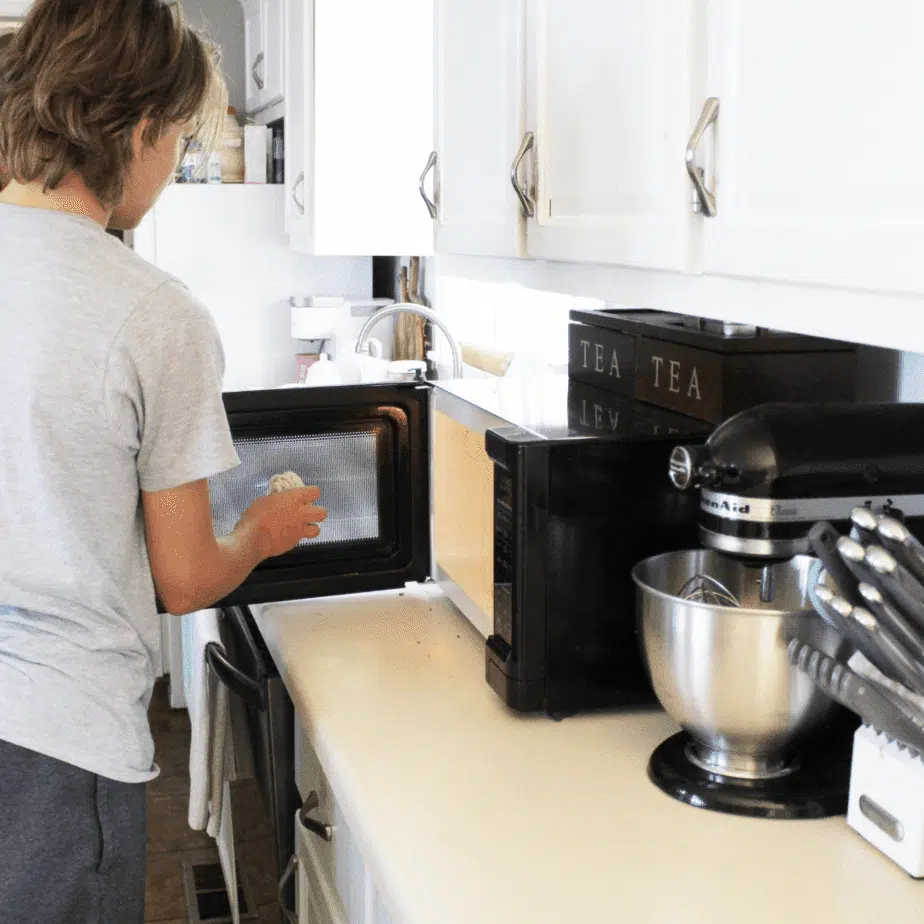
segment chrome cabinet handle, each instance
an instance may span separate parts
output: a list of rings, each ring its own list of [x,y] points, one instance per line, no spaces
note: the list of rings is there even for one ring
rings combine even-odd
[[[255,58],[251,73],[255,84],[258,90],[263,90],[265,85],[262,73],[262,67],[264,60],[264,53],[260,52]],[[258,68],[261,68],[260,72],[258,74]]]
[[[305,172],[301,171],[296,179],[292,189],[292,197],[295,204],[298,209],[300,214],[304,215],[305,211],[304,202],[299,200],[298,195],[298,190],[300,186],[304,187],[305,176]]]
[[[284,892],[286,887],[298,868],[298,856],[292,855],[280,880],[278,886],[278,898],[280,908],[288,924],[298,924],[299,921],[297,912],[285,906],[284,897]]]
[[[438,156],[437,152],[433,151],[430,155],[419,181],[419,192],[425,203],[431,218],[435,220],[438,215],[438,210],[437,205],[428,197],[425,187],[425,182],[428,175],[437,164]]]
[[[710,97],[704,104],[700,117],[689,140],[685,154],[686,169],[697,193],[697,201],[693,211],[702,211],[706,217],[714,217],[717,213],[716,195],[705,186],[704,169],[696,164],[696,156],[698,147],[708,127],[716,122],[719,114],[720,102],[718,98]]]
[[[299,811],[299,820],[305,828],[326,842],[330,842],[333,837],[333,830],[332,826],[308,817],[310,813],[319,807],[319,797],[317,791],[311,791]]]
[[[510,177],[513,188],[520,202],[525,218],[533,218],[535,214],[535,207],[526,189],[520,184],[519,173],[521,164],[527,153],[535,146],[535,134],[531,131],[524,135],[522,142],[511,167]]]

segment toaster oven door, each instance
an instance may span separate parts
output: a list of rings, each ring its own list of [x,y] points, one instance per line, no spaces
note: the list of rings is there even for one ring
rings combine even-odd
[[[224,402],[241,466],[209,479],[214,527],[218,536],[230,534],[245,509],[267,491],[271,476],[294,471],[305,483],[319,486],[328,515],[318,539],[303,541],[294,551],[261,563],[248,580],[218,605],[227,606],[391,589],[428,578],[430,561],[428,444],[429,440],[428,386],[405,384],[289,389],[225,393]]]

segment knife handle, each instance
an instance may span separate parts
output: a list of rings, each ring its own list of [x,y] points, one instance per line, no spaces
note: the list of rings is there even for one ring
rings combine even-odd
[[[837,542],[841,537],[830,523],[822,521],[813,525],[808,534],[808,541],[813,552],[822,563],[826,571],[836,586],[840,595],[854,606],[863,605],[857,588],[859,583],[837,551]]]
[[[901,565],[924,586],[924,561],[907,540],[903,542],[881,534],[877,534],[877,540],[895,559]]]
[[[855,621],[870,640],[871,645],[875,646],[891,664],[891,670],[885,671],[886,675],[891,677],[915,692],[924,695],[924,668],[900,643],[896,638],[870,611],[857,607],[854,611]],[[862,620],[866,620],[869,626],[865,625]]]
[[[815,609],[823,619],[881,672],[887,675],[891,674],[893,666],[876,645],[871,643],[867,635],[859,624],[841,613],[832,605],[819,597],[816,589],[815,593],[810,593],[810,599]]]
[[[879,588],[861,585],[861,593],[864,598],[865,606],[885,629],[892,635],[905,651],[924,667],[924,637],[905,616],[882,592]]]
[[[869,567],[870,583],[877,587],[886,599],[890,600],[912,625],[920,632],[924,632],[924,588],[899,563],[893,572],[887,574]]]
[[[890,552],[896,560],[900,564],[924,587],[924,546],[908,528],[906,524],[893,517],[886,516],[882,518],[877,525],[877,541]]]

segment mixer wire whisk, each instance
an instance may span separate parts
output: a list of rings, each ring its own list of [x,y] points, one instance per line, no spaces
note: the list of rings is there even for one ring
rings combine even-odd
[[[706,574],[698,573],[687,580],[678,591],[677,596],[684,600],[703,603],[710,605],[740,608],[741,604],[737,597],[719,580]]]

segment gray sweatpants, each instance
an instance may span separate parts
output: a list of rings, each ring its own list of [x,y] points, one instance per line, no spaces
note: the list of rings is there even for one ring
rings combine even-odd
[[[0,740],[0,919],[18,924],[142,924],[144,917],[144,887],[146,844],[146,787],[142,784],[119,783]]]

